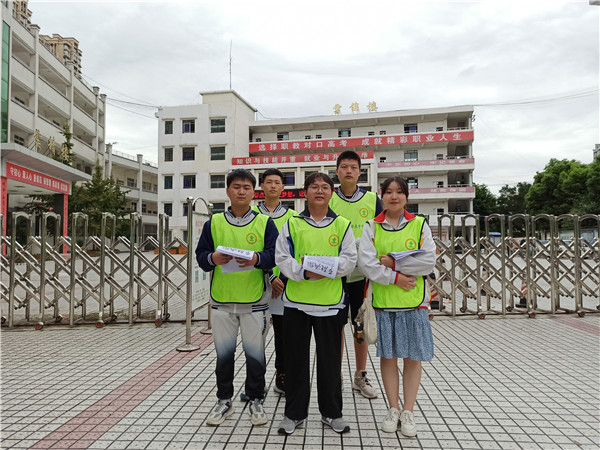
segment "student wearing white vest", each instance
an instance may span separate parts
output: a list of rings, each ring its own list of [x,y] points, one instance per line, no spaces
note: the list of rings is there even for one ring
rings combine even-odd
[[[269,303],[269,308],[273,325],[275,352],[275,367],[276,371],[274,391],[285,396],[285,362],[283,342],[283,315],[284,309],[282,295],[287,278],[281,274],[278,267],[274,267],[269,279],[272,287],[272,297]],[[260,185],[266,199],[251,209],[272,218],[279,232],[290,217],[299,215],[295,211],[284,206],[280,201],[280,197],[284,189],[284,177],[281,171],[274,168],[269,168],[261,176]]]
[[[431,231],[423,217],[417,217],[404,209],[408,198],[408,185],[403,178],[395,176],[383,181],[381,192],[385,210],[373,220],[365,223],[358,251],[358,265],[369,281],[373,283],[373,305],[376,314],[378,337],[377,355],[380,359],[381,373],[390,409],[382,424],[382,431],[396,433],[399,422],[402,435],[411,437],[418,434],[413,412],[421,378],[422,361],[430,361],[433,357],[433,339],[428,315],[429,291],[426,278],[433,270],[436,258],[436,248]],[[403,358],[403,409],[399,405],[399,387],[398,358]],[[398,260],[388,253],[420,250]]]
[[[333,211],[350,221],[357,245],[361,236],[364,223],[381,213],[383,209],[376,193],[367,191],[358,187],[357,183],[361,173],[361,158],[356,152],[349,150],[341,153],[338,157],[336,165],[336,174],[340,183],[339,187],[334,193],[330,201],[330,206]],[[346,294],[346,313],[342,317],[345,325],[347,321],[349,308],[351,323],[353,329],[355,357],[355,372],[351,387],[365,397],[371,399],[377,397],[377,392],[367,377],[366,365],[368,354],[368,344],[363,338],[361,329],[357,329],[355,320],[364,298],[365,278],[357,267],[352,273],[347,276],[344,287]],[[342,354],[344,340],[342,336]]]
[[[298,216],[292,217],[282,228],[276,244],[276,264],[288,280],[283,294],[284,308],[284,336],[286,387],[286,398],[285,415],[278,428],[279,434],[290,434],[307,419],[310,396],[310,347],[311,335],[314,330],[316,346],[317,384],[319,410],[322,416],[321,421],[339,433],[349,432],[350,428],[342,413],[341,368],[341,356],[342,322],[338,316],[344,308],[342,278],[348,275],[355,269],[357,251],[349,220],[335,214],[328,206],[334,187],[333,182],[327,174],[313,173],[306,179],[304,189],[308,207]],[[332,274],[330,278],[304,268],[306,256],[323,256],[336,258],[338,268],[333,272],[335,265],[326,267]]]
[[[219,425],[235,411],[232,404],[235,354],[238,330],[241,332],[242,345],[246,358],[246,378],[245,389],[250,401],[248,408],[252,425],[264,425],[268,422],[263,406],[266,364],[265,353],[265,338],[269,328],[268,302],[271,296],[270,286],[266,279],[274,264],[274,250],[278,233],[275,225],[271,219],[250,209],[256,183],[255,177],[248,170],[238,169],[228,174],[226,192],[232,205],[226,212],[214,214],[204,225],[196,250],[196,257],[199,265],[205,272],[212,272],[210,295],[211,315],[214,345],[217,355],[216,370],[218,402],[205,420],[208,425]],[[218,246],[254,251],[251,260],[234,257],[217,251]],[[223,271],[223,265],[235,265],[234,271]]]

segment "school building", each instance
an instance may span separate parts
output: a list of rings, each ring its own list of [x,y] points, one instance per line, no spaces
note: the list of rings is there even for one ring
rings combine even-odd
[[[410,190],[408,210],[428,216],[433,232],[437,233],[438,215],[455,214],[455,224],[460,230],[461,216],[472,212],[475,190],[473,184],[474,159],[472,149],[474,134],[472,124],[473,106],[463,106],[378,112],[375,102],[368,103],[367,112],[359,112],[359,105],[353,102],[350,114],[341,114],[341,105],[335,105],[331,115],[282,119],[256,120],[256,108],[234,91],[202,92],[202,104],[159,108],[155,116],[159,119],[158,142],[159,211],[171,216],[169,222],[174,237],[186,239],[187,213],[186,197],[200,197],[212,203],[216,212],[225,210],[229,204],[225,189],[226,174],[233,168],[249,169],[258,178],[267,168],[278,168],[284,173],[285,182],[282,203],[301,212],[305,205],[302,189],[306,176],[317,171],[327,173],[337,182],[335,171],[337,155],[346,150],[354,150],[361,156],[362,164],[359,186],[377,192],[385,178],[397,174],[407,178]],[[255,197],[259,202],[262,194],[258,187]],[[441,236],[446,235],[445,225]]]

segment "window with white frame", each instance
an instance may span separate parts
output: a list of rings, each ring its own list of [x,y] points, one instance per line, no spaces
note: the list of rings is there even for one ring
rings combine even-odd
[[[164,178],[164,189],[173,189],[173,176],[171,175],[165,175]]]
[[[182,160],[185,161],[191,161],[195,160],[195,147],[183,147],[182,150]]]
[[[404,133],[417,133],[418,129],[418,124],[405,124],[404,127]]]
[[[217,160],[225,160],[225,146],[211,146],[210,151],[210,159],[214,161]]]
[[[164,134],[173,134],[173,120],[165,120],[164,123]]]
[[[183,175],[183,189],[195,189],[196,187],[196,175]]]
[[[172,162],[173,160],[173,147],[167,147],[165,148],[164,149],[164,161],[167,162]]]
[[[226,211],[225,210],[225,203],[221,202],[212,202],[213,204],[213,211],[212,209],[213,214],[214,214]]]
[[[137,183],[136,179],[127,177],[127,187],[137,188]]]
[[[172,203],[164,203],[164,208],[163,210],[165,215],[172,216]]]
[[[351,137],[351,129],[349,128],[345,128],[341,129],[338,129],[338,137]]]
[[[225,175],[211,175],[210,178],[210,187],[214,189],[215,188],[225,188],[226,186],[225,179]]]
[[[404,161],[418,161],[418,151],[416,150],[408,150],[404,151]]]
[[[220,133],[225,132],[225,118],[213,118],[215,119],[211,119],[211,133]]]
[[[195,133],[195,119],[185,119],[183,120],[182,121],[182,133]]]
[[[289,132],[281,132],[277,133],[277,141],[280,141],[289,140]]]
[[[409,178],[408,177],[407,182],[409,189],[417,189],[418,187],[418,178]]]

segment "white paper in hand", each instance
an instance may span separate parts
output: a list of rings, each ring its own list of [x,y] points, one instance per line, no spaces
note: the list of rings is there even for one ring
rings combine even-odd
[[[392,257],[397,261],[398,261],[409,256],[421,253],[425,252],[424,251],[423,249],[418,249],[414,250],[410,250],[399,252],[391,252],[387,254]]]
[[[334,278],[336,277],[339,258],[332,256],[323,256],[305,255],[302,266],[304,270],[307,270],[324,276],[330,278]]]
[[[252,270],[257,269],[253,266],[240,267],[238,262],[234,259],[237,257],[248,260],[252,259],[254,255],[254,251],[235,248],[220,246],[216,247],[218,252],[229,255],[234,258],[226,264],[222,265],[222,273],[231,273]]]

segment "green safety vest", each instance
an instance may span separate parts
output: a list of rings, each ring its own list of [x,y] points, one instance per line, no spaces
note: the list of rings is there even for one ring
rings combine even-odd
[[[361,237],[364,223],[374,218],[376,213],[377,195],[373,192],[367,191],[360,200],[353,202],[349,202],[343,199],[336,193],[333,194],[329,203],[330,208],[337,214],[350,220],[355,238]]]
[[[289,230],[293,245],[293,256],[299,264],[302,264],[302,257],[306,255],[333,256],[339,256],[342,240],[350,224],[348,220],[339,216],[328,225],[321,228],[311,225],[303,217],[297,216],[291,218],[288,222]],[[299,282],[289,279],[285,289],[287,299],[291,302],[321,306],[332,306],[338,304],[342,299],[343,293],[342,278],[323,278],[318,280],[306,280]]]
[[[419,249],[421,242],[421,232],[425,221],[423,217],[416,217],[409,221],[403,229],[390,231],[385,229],[378,223],[373,222],[374,228],[374,245],[378,254],[386,254],[390,252],[396,252]],[[416,276],[416,287],[408,292],[394,284],[384,285],[377,283],[373,283],[373,307],[377,308],[400,309],[416,308],[422,304],[425,298],[425,277],[421,276]]]
[[[278,232],[281,232],[281,228],[291,217],[299,215],[296,211],[288,208],[285,214],[278,218],[272,218],[277,228]],[[277,266],[272,269],[274,275],[278,277],[280,276],[280,270]],[[252,206],[252,210],[262,214],[258,206]]]
[[[222,274],[222,266],[218,265],[214,270],[211,285],[211,296],[214,301],[221,303],[255,303],[261,299],[264,289],[264,282],[263,271],[259,269]],[[264,250],[264,241],[266,228],[269,217],[258,213],[251,222],[244,226],[235,226],[228,223],[223,212],[212,216],[211,221],[211,231],[215,250],[220,245],[259,252]]]

